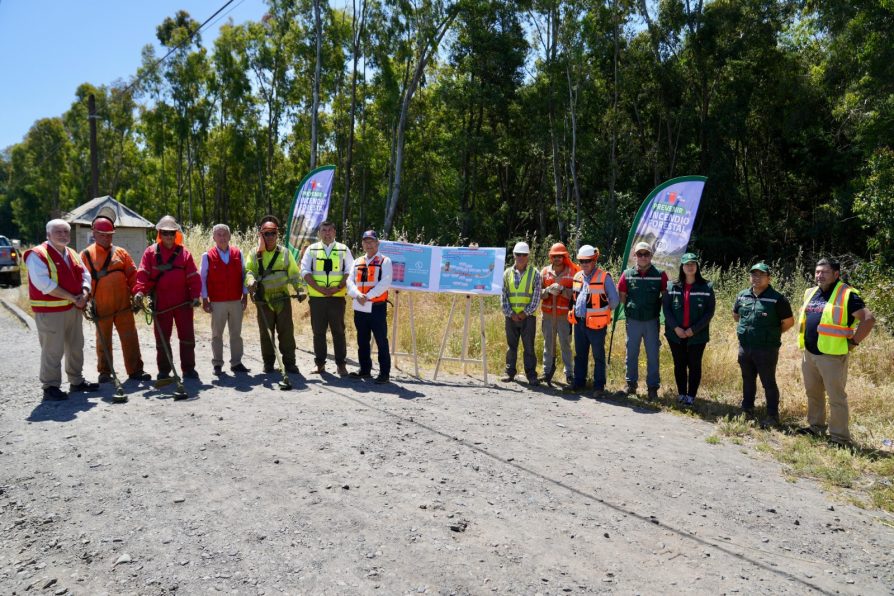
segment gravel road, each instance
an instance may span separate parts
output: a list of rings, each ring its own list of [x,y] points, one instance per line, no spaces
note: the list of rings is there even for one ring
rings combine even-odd
[[[432,384],[397,373],[396,382],[386,387],[329,376],[293,377],[295,391],[278,391],[276,375],[261,375],[258,340],[246,334],[248,377],[212,377],[208,337],[198,339],[199,380],[185,384],[195,399],[174,403],[165,392],[129,383],[130,403],[112,405],[113,386],[59,403],[40,402],[38,337],[0,307],[0,383],[0,593],[7,594],[371,594],[788,593],[894,594],[894,532],[889,517],[835,500],[810,481],[788,482],[779,463],[747,446],[705,443],[714,427],[699,420],[638,408],[626,401],[596,401],[515,386],[484,386],[477,380],[456,376]],[[86,376],[96,380],[92,333],[87,328]],[[302,370],[311,369],[312,355],[302,350],[297,361]],[[143,348],[149,370],[154,370],[154,352]]]

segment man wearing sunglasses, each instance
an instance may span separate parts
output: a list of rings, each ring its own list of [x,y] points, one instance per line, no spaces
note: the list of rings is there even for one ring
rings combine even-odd
[[[172,368],[159,335],[159,329],[163,335],[169,346],[174,324],[177,329],[181,368],[184,378],[199,378],[195,366],[195,350],[194,317],[192,307],[200,305],[201,279],[192,255],[185,247],[181,228],[173,216],[167,215],[160,219],[156,226],[157,234],[156,243],[148,247],[144,252],[138,269],[133,291],[136,299],[141,302],[148,293],[155,313],[156,353],[159,379],[169,378]]]
[[[267,331],[260,333],[262,356],[265,374],[273,372],[276,357],[272,337],[276,333],[283,364],[287,373],[300,374],[296,361],[296,348],[289,286],[293,287],[297,292],[300,286],[300,277],[297,263],[290,251],[278,243],[279,231],[279,221],[274,215],[267,215],[260,220],[258,251],[249,254],[246,264],[245,285],[253,293],[258,314],[257,318],[259,329],[263,329],[266,320]]]
[[[507,339],[506,366],[506,374],[500,381],[505,382],[513,382],[517,373],[517,352],[520,339],[523,347],[523,362],[525,375],[530,385],[535,386],[539,384],[536,369],[536,357],[534,347],[536,328],[536,314],[540,303],[542,286],[540,272],[529,264],[529,245],[525,242],[517,242],[513,249],[514,266],[505,270],[504,275],[501,305],[505,320],[505,330]]]
[[[624,307],[626,322],[626,371],[627,393],[634,396],[637,392],[640,345],[645,344],[647,364],[647,381],[648,397],[651,401],[657,399],[660,386],[659,355],[660,351],[659,318],[662,306],[662,298],[667,289],[668,278],[665,272],[658,270],[652,263],[652,248],[647,242],[638,242],[635,247],[636,266],[623,271],[618,283],[619,298]]]

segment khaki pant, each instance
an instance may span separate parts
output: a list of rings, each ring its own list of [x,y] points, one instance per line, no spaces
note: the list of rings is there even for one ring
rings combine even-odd
[[[83,353],[84,338],[82,327],[83,316],[81,311],[75,308],[60,312],[38,312],[34,314],[41,350],[40,381],[44,390],[50,387],[61,388],[62,379],[61,370],[61,362],[64,354],[66,364],[65,368],[68,381],[73,385],[77,385],[84,381],[82,371],[84,358]]]
[[[243,352],[243,342],[241,336],[243,310],[241,301],[211,302],[212,363],[214,367],[223,366],[223,336],[224,328],[228,326],[229,332],[230,358],[230,366],[236,366],[242,362]]]
[[[808,422],[811,427],[824,427],[826,423],[826,413],[825,394],[829,396],[829,432],[832,437],[846,440],[850,440],[849,425],[849,411],[846,390],[848,355],[816,355],[804,349],[802,361],[802,372],[808,403]]]

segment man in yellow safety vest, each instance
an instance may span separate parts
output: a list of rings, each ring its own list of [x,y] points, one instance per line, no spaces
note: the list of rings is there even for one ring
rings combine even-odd
[[[530,385],[535,386],[539,384],[537,376],[534,343],[536,331],[536,315],[541,296],[541,277],[539,271],[528,264],[530,249],[526,242],[518,242],[513,248],[514,266],[506,269],[504,273],[501,303],[503,313],[505,317],[505,329],[508,348],[506,354],[506,375],[500,381],[505,382],[513,382],[517,372],[517,351],[520,338],[523,346],[523,360],[525,375]]]

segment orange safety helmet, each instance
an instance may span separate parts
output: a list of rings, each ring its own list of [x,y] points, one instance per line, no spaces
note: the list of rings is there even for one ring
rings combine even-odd
[[[550,248],[549,255],[550,257],[555,256],[569,256],[566,246],[562,242],[557,242]]]

